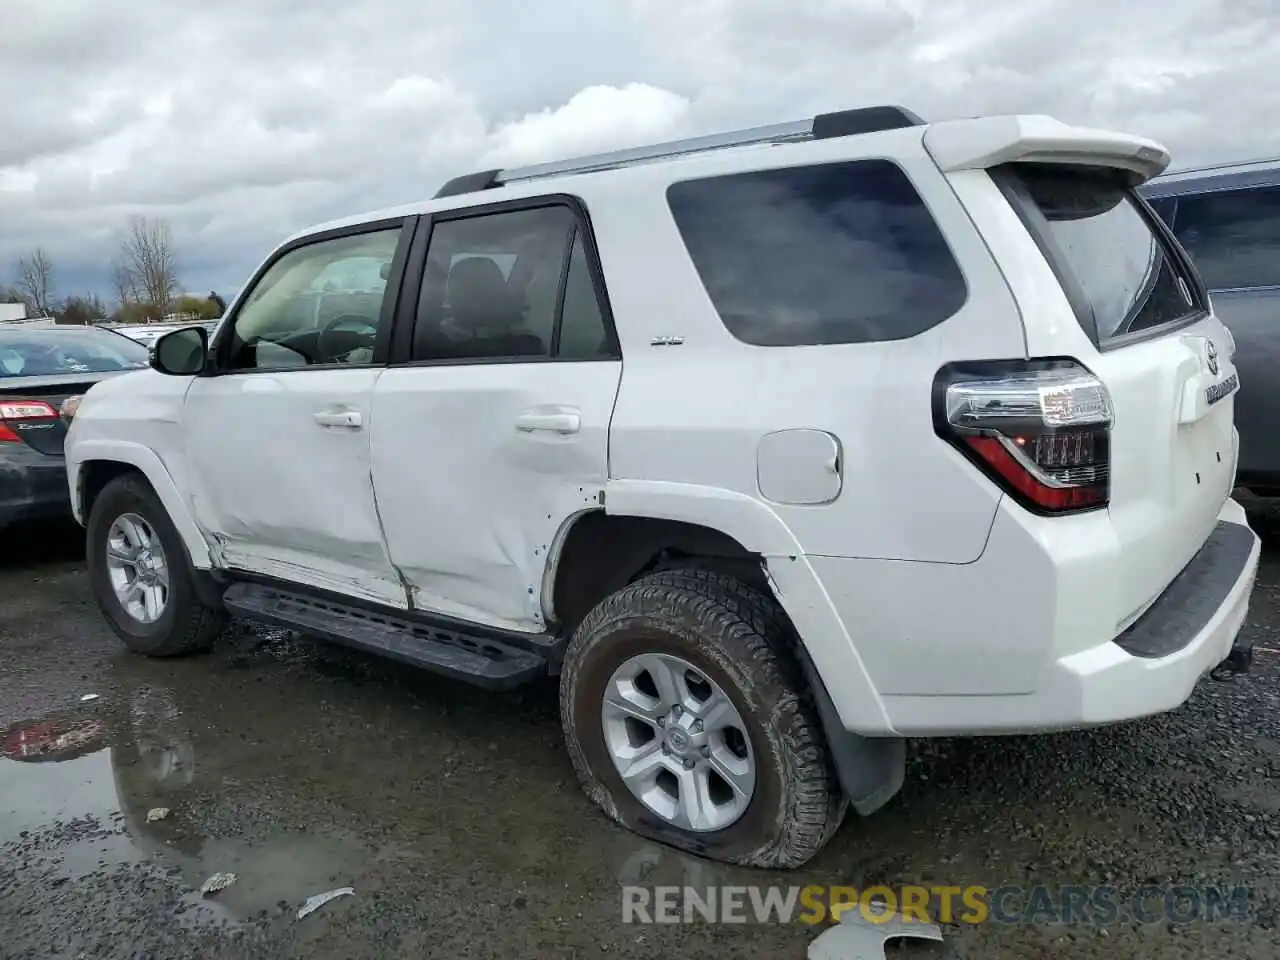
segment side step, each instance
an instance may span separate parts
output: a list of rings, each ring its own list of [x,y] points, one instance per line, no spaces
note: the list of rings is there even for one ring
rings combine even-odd
[[[372,651],[441,674],[490,689],[509,689],[549,674],[557,648],[554,638],[543,636],[496,638],[499,634],[454,624],[446,627],[413,616],[374,610],[260,584],[239,582],[229,586],[222,597],[229,612],[254,620],[319,636],[328,640]]]

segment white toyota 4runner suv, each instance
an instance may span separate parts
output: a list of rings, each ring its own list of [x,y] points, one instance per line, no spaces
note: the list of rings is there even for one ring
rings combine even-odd
[[[460,176],[430,200],[323,225],[293,236],[263,262],[212,339],[201,327],[170,332],[153,346],[153,368],[95,385],[75,411],[65,450],[74,512],[87,529],[89,578],[107,621],[133,651],[165,657],[208,648],[229,612],[361,647],[492,688],[558,675],[565,743],[588,796],[609,816],[638,833],[711,858],[758,866],[799,866],[824,846],[849,806],[871,814],[901,788],[905,737],[1040,731],[1103,724],[1175,709],[1210,670],[1249,668],[1250,650],[1238,643],[1260,547],[1232,493],[1236,460],[1234,346],[1185,253],[1134,189],[1169,163],[1158,143],[1027,115],[926,123],[902,108],[881,107],[567,162]]]

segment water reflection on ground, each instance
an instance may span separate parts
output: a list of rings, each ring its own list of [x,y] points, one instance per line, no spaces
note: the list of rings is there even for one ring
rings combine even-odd
[[[617,923],[623,884],[697,886],[761,881],[758,873],[700,861],[639,840],[607,823],[583,799],[561,750],[546,690],[485,703],[447,684],[440,700],[417,696],[436,681],[337,651],[294,648],[287,642],[243,645],[221,659],[164,664],[119,656],[98,699],[15,724],[0,735],[0,848],[28,876],[49,884],[106,882],[122,875],[162,881],[172,888],[172,912],[180,926],[225,928],[250,921],[288,923],[308,896],[349,885],[361,897],[410,892],[448,902],[450,911],[500,911],[514,907],[536,927],[569,928],[581,920]],[[370,710],[368,683],[389,668],[390,688],[382,706]],[[206,878],[226,871],[237,882],[208,897],[199,892]],[[335,901],[322,909],[327,920],[355,909],[350,901]],[[504,719],[520,740],[508,754],[501,743]],[[299,669],[308,674],[309,687],[295,683]],[[256,688],[279,683],[272,695]]]
[[[1189,956],[1274,956],[1279,859],[1272,824],[1280,739],[1274,736],[1280,658],[1263,656],[1257,675],[1231,684],[1209,684],[1177,713],[1115,728],[1047,737],[943,742],[913,749],[904,793],[871,820],[850,819],[823,854],[802,870],[784,874],[724,868],[648,844],[612,826],[582,795],[563,747],[554,683],[508,694],[490,694],[281,632],[234,630],[213,656],[161,662],[120,654],[75,569],[6,575],[0,568],[0,593],[19,598],[0,610],[0,650],[14,658],[0,674],[0,928],[14,935],[0,945],[4,957],[335,958],[434,956],[775,960],[803,956],[816,931],[804,924],[623,924],[623,887],[693,887],[908,884],[1113,883],[1249,883],[1260,920],[1248,925],[1195,924],[1181,929],[1091,926],[1069,932],[1040,924],[949,926],[944,957],[1167,957],[1176,945]],[[1269,560],[1246,629],[1271,648],[1280,604],[1280,570]],[[298,921],[296,911],[309,896],[346,885],[357,891]],[[220,871],[236,874],[236,884],[202,898],[200,884]]]

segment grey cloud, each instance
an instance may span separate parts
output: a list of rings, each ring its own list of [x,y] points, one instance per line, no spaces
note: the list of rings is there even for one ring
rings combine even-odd
[[[225,0],[217,4],[139,0],[125,7],[44,0],[5,20],[0,51],[0,284],[15,255],[38,243],[52,251],[66,291],[105,275],[119,228],[132,211],[165,216],[174,225],[188,285],[231,287],[283,236],[317,220],[429,196],[446,177],[493,163],[520,163],[739,125],[783,120],[861,103],[900,102],[932,118],[1021,111],[1050,113],[1068,121],[1129,129],[1166,141],[1180,163],[1278,152],[1267,122],[1275,103],[1271,68],[1280,52],[1280,11],[1271,0],[1166,0],[1158,6],[1102,0],[1023,0],[1019,3],[918,0],[701,0],[565,1],[554,5],[456,0],[311,0]]]

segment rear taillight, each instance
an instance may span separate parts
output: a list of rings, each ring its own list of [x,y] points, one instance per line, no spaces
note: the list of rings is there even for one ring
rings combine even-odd
[[[935,382],[934,417],[936,430],[1023,505],[1038,513],[1058,514],[1107,506],[1109,495],[1109,462],[1112,407],[1105,385],[1079,363],[1069,360],[960,364],[943,368]]]
[[[42,401],[10,401],[0,403],[0,442],[21,442],[21,438],[5,422],[38,419],[56,418],[60,415],[51,405]]]

